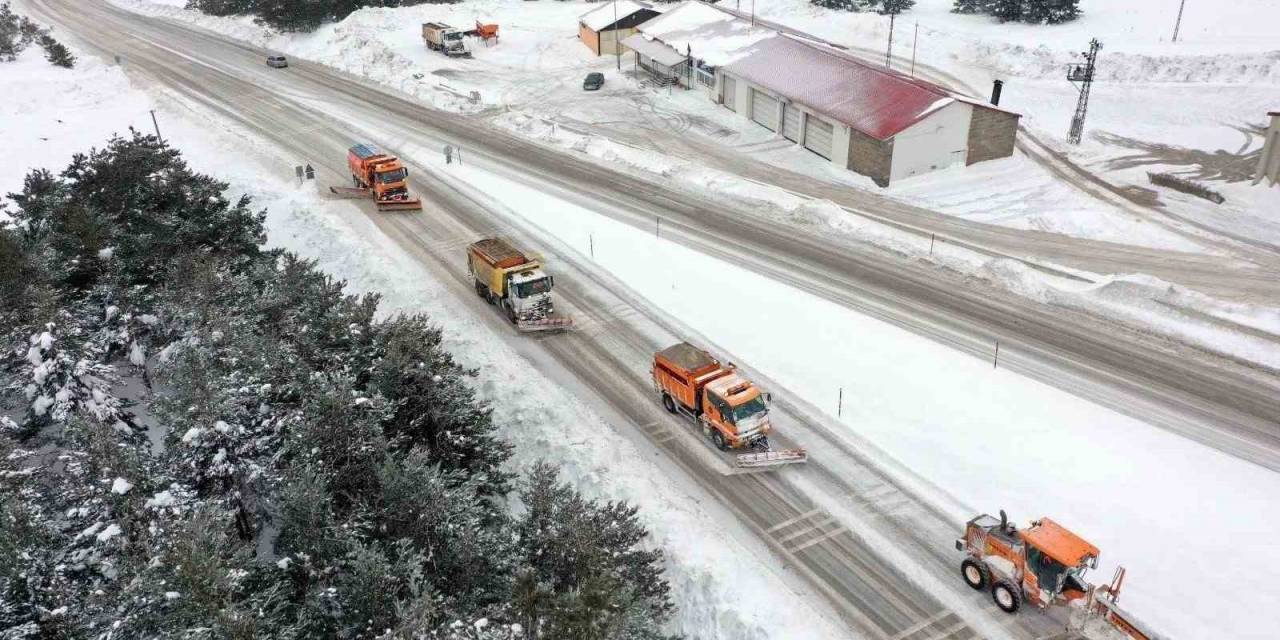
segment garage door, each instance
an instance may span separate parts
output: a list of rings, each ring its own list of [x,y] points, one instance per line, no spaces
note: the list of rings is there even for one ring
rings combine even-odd
[[[736,106],[736,79],[728,75],[724,75],[722,85],[722,102],[729,110],[737,111]]]
[[[785,108],[784,114],[783,133],[784,137],[794,142],[799,142],[801,133],[801,111],[793,105],[789,104]]]
[[[808,118],[805,133],[804,147],[827,159],[831,159],[831,153],[833,126],[831,123],[811,114]]]
[[[772,131],[776,131],[777,127],[778,107],[778,101],[774,98],[753,88],[752,93],[752,120]]]

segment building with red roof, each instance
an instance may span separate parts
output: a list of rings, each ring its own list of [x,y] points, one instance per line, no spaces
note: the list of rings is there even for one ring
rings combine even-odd
[[[755,21],[735,10],[690,0],[645,23],[624,44],[636,54],[637,65],[661,79],[706,92],[709,98],[833,163],[869,177],[879,185],[936,170],[1010,156],[1014,150],[1019,114],[864,60],[831,43],[775,24]]]

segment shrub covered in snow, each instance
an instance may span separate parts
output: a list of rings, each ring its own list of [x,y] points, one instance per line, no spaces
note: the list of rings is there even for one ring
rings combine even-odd
[[[545,467],[521,481],[503,469],[511,451],[467,380],[477,374],[462,367],[442,347],[440,332],[422,315],[378,318],[376,295],[354,296],[305,259],[261,248],[264,215],[223,197],[225,185],[188,169],[178,153],[155,138],[136,134],[77,157],[64,172],[32,171],[0,232],[0,359],[0,407],[22,408],[0,426],[0,636],[74,637],[112,628],[114,637],[224,637],[547,638],[658,639],[671,612],[660,552],[644,548],[647,534],[629,505],[586,501]]]

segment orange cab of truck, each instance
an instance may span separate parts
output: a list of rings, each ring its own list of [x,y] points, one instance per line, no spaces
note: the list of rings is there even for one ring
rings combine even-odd
[[[684,415],[702,424],[707,435],[716,447],[723,450],[750,447],[768,448],[767,434],[771,431],[765,394],[732,367],[726,367],[706,352],[687,343],[680,343],[656,353],[652,372],[655,385],[662,396],[663,405],[670,412]]]
[[[388,201],[400,199],[408,199],[407,178],[407,170],[398,158],[383,153],[369,145],[357,144],[349,149],[348,160],[355,187],[371,189],[377,201]]]

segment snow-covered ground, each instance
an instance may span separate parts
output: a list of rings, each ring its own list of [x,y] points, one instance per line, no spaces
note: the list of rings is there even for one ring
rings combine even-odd
[[[446,348],[464,364],[484,372],[477,382],[480,397],[494,407],[496,421],[520,437],[513,462],[522,469],[543,458],[556,464],[563,477],[590,497],[628,501],[638,506],[655,544],[667,553],[667,574],[679,607],[674,630],[693,638],[842,638],[842,627],[794,587],[794,578],[783,569],[752,559],[771,556],[768,550],[707,495],[682,483],[670,463],[646,454],[626,439],[600,439],[599,433],[611,429],[602,418],[549,379],[539,376],[518,353],[520,339],[500,334],[466,311],[451,291],[383,235],[354,205],[320,198],[312,184],[294,189],[291,176],[280,169],[289,165],[262,148],[161,97],[154,99],[131,85],[123,72],[84,55],[73,71],[53,68],[33,49],[13,63],[0,63],[0,84],[19,99],[0,102],[0,135],[23,160],[0,165],[0,194],[18,191],[28,170],[40,167],[61,171],[74,154],[103,144],[113,131],[151,130],[150,110],[156,108],[164,137],[180,149],[193,168],[230,183],[233,194],[246,193],[267,210],[268,243],[317,260],[324,270],[346,281],[353,292],[375,291],[383,295],[382,313],[426,310],[443,329]]]
[[[1103,549],[1102,565],[1095,579],[1107,579],[1118,563],[1131,569],[1124,596],[1128,608],[1174,638],[1271,638],[1277,622],[1273,614],[1222,616],[1221,611],[1280,612],[1280,591],[1270,588],[1270,575],[1280,568],[1280,546],[1271,539],[1280,528],[1280,515],[1267,507],[1280,489],[1280,476],[1129,417],[967,356],[905,331],[586,210],[566,200],[469,165],[445,167],[437,158],[418,158],[497,198],[567,250],[587,255],[636,292],[813,405],[826,408],[833,423],[837,393],[843,387],[843,424],[977,511],[1007,510],[1022,522],[1047,514],[1082,534]],[[680,286],[688,273],[699,273],[699,284],[725,299],[768,301],[751,307],[750,322],[735,314],[707,314],[703,302]]]

